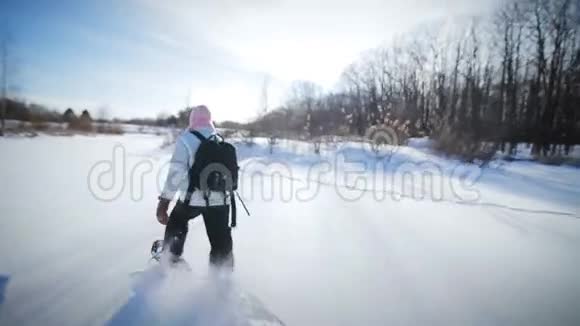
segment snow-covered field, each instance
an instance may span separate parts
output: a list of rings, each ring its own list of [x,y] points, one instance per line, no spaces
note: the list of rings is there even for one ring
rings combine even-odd
[[[412,141],[411,146],[384,151],[382,160],[375,157],[363,146],[352,142],[325,147],[318,157],[307,144],[281,140],[271,156],[265,140],[258,139],[254,147],[238,144],[242,168],[241,192],[252,214],[249,218],[239,209],[238,228],[234,231],[235,269],[229,285],[254,296],[288,325],[580,325],[580,169],[541,165],[530,162],[494,162],[484,170],[433,155],[423,141]],[[151,242],[161,237],[163,230],[154,217],[157,192],[172,148],[161,149],[164,136],[132,134],[123,136],[89,136],[18,138],[0,139],[0,325],[79,325],[165,323],[229,324],[215,312],[223,307],[234,309],[233,304],[216,298],[206,285],[219,285],[220,280],[198,283],[211,277],[207,264],[208,245],[201,220],[192,221],[184,256],[194,271],[171,280],[147,279],[144,285],[135,283],[135,272],[152,270],[148,262]]]
[[[120,123],[107,124],[109,125],[116,126],[125,133],[129,133],[150,134],[159,135],[166,132],[171,128],[165,127],[151,126]],[[34,124],[28,121],[12,120],[5,120],[8,135],[17,134],[19,129],[31,129]],[[67,130],[68,126],[68,123],[46,122],[42,122],[46,129],[57,131]],[[93,127],[97,128],[104,125],[98,122],[93,122]]]

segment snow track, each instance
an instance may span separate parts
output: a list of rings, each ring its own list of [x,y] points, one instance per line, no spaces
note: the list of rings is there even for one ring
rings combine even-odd
[[[309,166],[333,158],[340,149],[353,159],[372,161],[364,151],[351,144],[323,152],[320,157],[310,154],[306,143],[283,141],[271,157],[264,141],[251,148],[239,148],[245,167],[242,184],[252,184],[252,172],[258,170],[268,176],[270,163],[282,163],[291,170],[274,182],[241,189],[252,215],[248,217],[239,209],[238,227],[234,233],[236,264],[231,283],[253,295],[288,325],[571,325],[580,324],[580,283],[577,278],[580,265],[580,169],[544,166],[529,162],[492,165],[473,184],[480,197],[471,203],[446,192],[441,201],[391,195],[377,202],[373,191],[363,191],[357,200],[347,201],[336,189],[334,176],[310,177]],[[164,229],[154,220],[157,174],[146,178],[141,191],[142,199],[135,199],[129,186],[113,201],[97,200],[87,184],[89,170],[99,161],[111,159],[115,144],[124,146],[127,170],[149,161],[156,172],[161,170],[170,153],[159,149],[164,137],[128,135],[100,137],[49,137],[0,139],[0,325],[88,325],[115,324],[122,312],[126,322],[140,320],[130,309],[135,301],[131,272],[146,268],[151,241],[160,237]],[[393,155],[391,164],[377,173],[390,175],[401,162],[433,162],[442,168],[442,180],[451,181],[453,169],[460,163],[437,157],[423,147],[403,147]],[[192,221],[184,255],[196,273],[207,274],[208,246],[202,222]],[[211,302],[209,291],[184,294],[180,311],[185,319],[159,321],[190,325],[196,315],[212,318],[197,306]],[[309,180],[322,184],[307,201],[294,195]],[[186,288],[203,277],[182,280]],[[278,192],[294,193],[288,201]],[[334,173],[343,174],[345,166],[338,166]],[[264,201],[262,192],[275,195]],[[375,171],[363,173],[365,178],[372,177]],[[167,291],[167,301],[177,298]],[[397,194],[397,188],[385,190]]]

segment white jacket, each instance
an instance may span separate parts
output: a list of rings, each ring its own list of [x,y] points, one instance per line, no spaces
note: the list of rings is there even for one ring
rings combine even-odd
[[[162,192],[161,197],[169,200],[173,200],[175,194],[179,192],[178,199],[182,201],[185,199],[189,180],[188,171],[193,165],[196,152],[200,144],[200,140],[187,129],[181,133],[177,139],[173,155],[169,164],[169,169],[166,181]],[[221,192],[210,192],[209,201],[209,206],[220,206],[224,205],[224,194]],[[201,191],[195,190],[192,195],[189,205],[206,207],[206,202]],[[216,133],[216,129],[207,127],[197,130],[206,137]],[[230,204],[229,196],[227,194],[225,200],[226,205]]]

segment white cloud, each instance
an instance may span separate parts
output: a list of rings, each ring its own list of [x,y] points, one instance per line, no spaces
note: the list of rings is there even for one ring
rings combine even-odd
[[[384,0],[369,0],[345,1],[335,0],[237,1],[221,0],[208,2],[172,1],[146,1],[147,5],[160,15],[166,30],[185,35],[190,31],[194,34],[202,34],[205,39],[239,59],[244,69],[267,72],[275,78],[284,80],[309,79],[330,87],[342,71],[361,52],[406,31],[423,22],[451,15],[474,13],[488,7],[493,0],[477,2],[470,1]]]
[[[194,1],[184,0],[135,0],[131,3],[133,14],[139,19],[129,25],[133,31],[127,35],[100,34],[92,30],[86,34],[100,50],[80,59],[86,78],[78,79],[79,66],[71,68],[70,76],[58,76],[64,85],[69,85],[75,91],[49,92],[37,91],[47,99],[60,99],[47,104],[67,107],[65,96],[69,98],[68,103],[91,103],[95,106],[108,105],[114,114],[122,117],[139,116],[154,116],[160,111],[175,112],[184,106],[189,92],[190,104],[205,103],[213,109],[217,120],[247,120],[255,115],[261,104],[262,81],[268,75],[271,79],[269,101],[272,106],[280,103],[291,80],[308,79],[320,84],[328,89],[333,86],[346,66],[357,58],[360,53],[409,30],[421,23],[451,15],[474,13],[489,7],[497,0],[474,1],[382,0],[288,0],[278,1],[256,0],[244,1],[232,0]]]

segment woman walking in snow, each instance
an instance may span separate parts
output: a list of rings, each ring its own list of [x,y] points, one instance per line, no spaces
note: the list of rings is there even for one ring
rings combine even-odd
[[[190,114],[188,129],[181,133],[176,142],[175,148],[170,162],[169,171],[163,190],[159,198],[156,215],[159,222],[166,226],[164,240],[164,252],[170,251],[172,261],[177,261],[181,257],[188,230],[188,221],[202,215],[211,247],[210,256],[210,265],[221,265],[225,264],[233,266],[233,262],[231,229],[229,225],[230,197],[226,191],[203,191],[196,187],[190,187],[191,178],[190,173],[196,159],[200,160],[199,154],[195,155],[203,141],[216,136],[216,131],[211,118],[211,114],[208,108],[202,105],[193,108]],[[169,204],[174,198],[177,193],[177,202],[170,215],[168,213]]]

